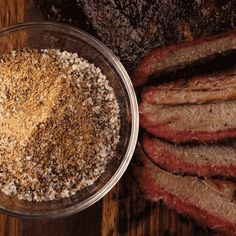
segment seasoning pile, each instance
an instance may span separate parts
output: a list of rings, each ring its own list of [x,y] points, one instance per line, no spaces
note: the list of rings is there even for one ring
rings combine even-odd
[[[47,201],[71,196],[80,190],[94,183],[105,170],[107,163],[115,157],[116,149],[119,138],[120,121],[119,116],[119,107],[114,92],[107,79],[97,67],[80,57],[75,53],[63,52],[54,49],[34,50],[25,49],[4,55],[0,59],[0,187],[1,191],[8,195],[16,195],[18,199],[22,199],[30,201]]]

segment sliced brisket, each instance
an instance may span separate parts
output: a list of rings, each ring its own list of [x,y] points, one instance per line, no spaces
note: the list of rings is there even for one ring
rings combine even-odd
[[[150,53],[145,56],[140,62],[135,69],[132,79],[133,84],[136,86],[140,86],[145,84],[151,75],[159,75],[160,73],[167,72],[180,69],[185,67],[195,62],[217,54],[223,54],[230,51],[236,50],[236,31],[224,34],[215,36],[178,45],[174,45],[158,48],[154,50]]]
[[[208,75],[204,76],[198,76],[188,81],[184,80],[175,81],[157,86],[147,87],[144,88],[142,94],[142,100],[148,103],[162,105],[160,104],[171,105],[186,104],[190,103],[195,104],[199,104],[219,100],[227,100],[236,98],[236,67],[233,70],[221,72],[222,73]]]
[[[223,176],[236,177],[236,145],[235,141],[229,142],[224,144],[194,145],[178,145],[170,144],[159,139],[143,136],[142,142],[143,150],[152,161],[160,166],[165,169],[175,173],[184,173],[192,175],[205,176]]]
[[[142,102],[140,106],[140,125],[148,132],[158,137],[163,138],[176,143],[182,143],[191,141],[204,142],[216,141],[228,138],[236,137],[236,100],[234,100],[221,102],[200,104],[180,105],[175,106],[167,105],[155,105]]]
[[[212,228],[223,232],[227,235],[236,235],[236,203],[230,198],[220,192],[220,190],[216,191],[215,186],[208,183],[195,177],[187,176],[178,176],[162,170],[150,161],[140,149],[137,155],[137,164],[134,164],[134,173],[142,191],[148,199],[155,202],[161,199],[169,206],[180,213],[193,218],[201,224],[206,225]]]

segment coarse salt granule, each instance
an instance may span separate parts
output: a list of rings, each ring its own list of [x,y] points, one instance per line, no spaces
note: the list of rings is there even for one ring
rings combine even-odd
[[[80,190],[93,184],[105,170],[110,159],[115,158],[117,145],[119,141],[120,119],[119,106],[112,88],[108,80],[101,70],[83,58],[74,53],[52,49],[36,50],[23,49],[4,55],[0,58],[0,178],[0,190],[6,194],[14,195],[23,200],[34,201],[48,201],[68,197]]]

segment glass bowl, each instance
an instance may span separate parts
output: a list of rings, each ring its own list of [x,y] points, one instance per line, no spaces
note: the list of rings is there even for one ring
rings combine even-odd
[[[111,160],[102,176],[92,185],[78,192],[72,197],[46,202],[31,202],[20,200],[13,196],[7,196],[0,191],[0,211],[12,215],[21,217],[42,218],[52,218],[70,215],[80,211],[92,205],[104,196],[119,180],[125,171],[132,157],[136,144],[137,140],[139,123],[138,108],[135,92],[132,85],[129,77],[126,71],[116,56],[104,45],[95,38],[84,32],[73,27],[62,24],[46,22],[33,22],[10,26],[0,30],[0,55],[4,54],[12,50],[23,48],[34,48],[38,49],[53,48],[73,52],[77,52],[79,56],[83,57],[100,68],[109,80],[110,84],[113,88],[120,107],[120,118],[121,120],[120,139],[117,150],[117,156]]]

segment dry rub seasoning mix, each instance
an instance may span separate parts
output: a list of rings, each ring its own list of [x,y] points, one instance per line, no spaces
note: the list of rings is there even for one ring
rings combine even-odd
[[[119,107],[114,92],[107,79],[101,72],[101,70],[76,54],[52,49],[36,50],[23,49],[1,56],[0,61],[0,190],[8,195],[15,195],[19,199],[31,201],[46,201],[68,197],[80,190],[94,183],[104,171],[109,160],[114,157],[116,148],[119,138],[120,121],[119,116]]]

